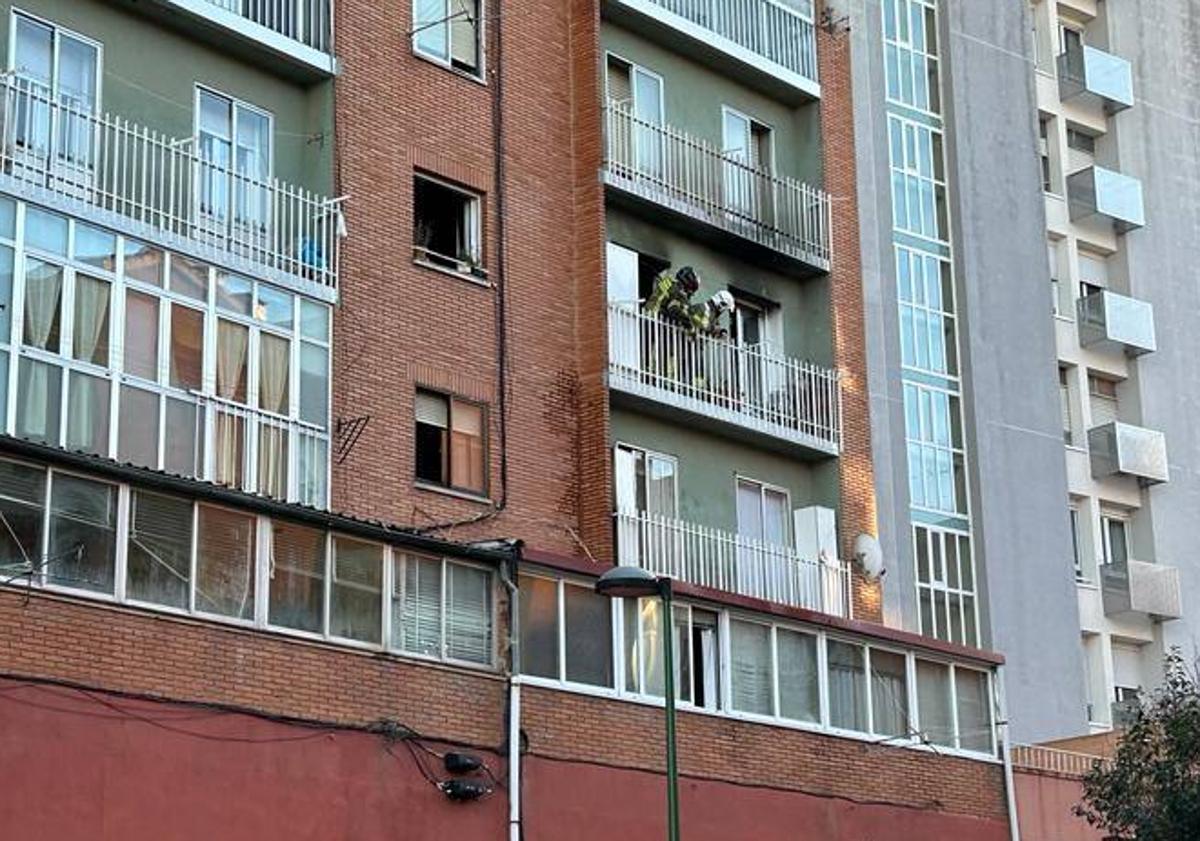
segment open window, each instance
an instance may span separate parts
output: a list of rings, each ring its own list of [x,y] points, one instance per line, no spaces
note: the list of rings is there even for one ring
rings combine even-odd
[[[422,482],[481,495],[486,494],[486,413],[483,406],[436,392],[421,390],[417,392],[415,409],[416,431],[416,478]]]
[[[423,175],[417,175],[414,181],[414,256],[417,261],[456,272],[481,277],[487,277],[482,262],[481,237],[481,197],[475,193]]]
[[[414,0],[414,9],[412,34],[414,50],[420,55],[457,70],[476,76],[482,73],[481,59],[483,27],[481,12],[482,0]]]

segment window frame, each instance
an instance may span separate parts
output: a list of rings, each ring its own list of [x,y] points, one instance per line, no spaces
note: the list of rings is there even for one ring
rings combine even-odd
[[[415,57],[432,63],[465,78],[487,86],[487,40],[488,36],[486,4],[489,0],[477,0],[475,40],[478,59],[476,68],[472,71],[454,63],[452,34],[454,30],[450,14],[443,14],[442,18],[425,24],[418,24],[418,6],[421,0],[413,0],[410,8],[412,25],[410,33],[411,50]],[[426,29],[443,24],[447,26],[446,38],[447,58],[420,49],[418,35]],[[442,0],[444,12],[448,12],[450,0]]]
[[[101,114],[103,109],[104,47],[102,42],[59,24],[54,21],[13,5],[9,11],[9,26],[7,70],[18,77],[22,75],[15,63],[17,54],[17,17],[23,17],[33,23],[50,29],[52,34],[51,82],[49,95],[56,100],[59,94],[60,72],[59,61],[61,54],[61,41],[64,36],[79,42],[96,50],[95,74],[96,78],[94,95],[95,99],[94,114]]]
[[[735,516],[737,498],[742,486],[755,485],[758,492],[760,521],[763,525],[764,535],[757,538],[747,534],[742,529],[742,523],[738,519],[736,532],[739,537],[746,537],[770,545],[779,545],[786,548],[795,548],[795,533],[794,514],[790,488],[757,479],[744,473],[734,472],[734,490]],[[768,541],[765,535],[767,515],[767,494],[776,494],[782,496],[784,503],[784,544],[773,544]]]
[[[386,603],[385,610],[384,631],[389,635],[384,638],[383,649],[389,653],[431,662],[445,663],[470,668],[494,671],[497,667],[497,658],[499,646],[498,617],[499,601],[496,583],[497,575],[495,570],[483,564],[463,559],[453,559],[447,556],[438,556],[418,551],[389,547],[390,551],[385,554],[385,573],[384,578]],[[487,664],[451,657],[446,654],[448,650],[446,626],[447,569],[451,564],[484,572],[488,577],[490,597],[489,603],[490,641]],[[406,566],[410,559],[433,561],[440,563],[439,656],[407,650],[393,643],[395,628],[392,613],[396,600],[406,598],[405,575],[396,573],[396,563],[403,562]],[[369,646],[377,650],[378,646]]]
[[[420,489],[457,495],[479,501],[490,501],[490,459],[491,455],[490,436],[490,417],[489,404],[442,389],[418,384],[414,393],[414,485]],[[445,428],[445,450],[444,469],[447,481],[440,483],[417,475],[416,465],[417,439],[415,432],[417,421],[415,411],[416,400],[422,393],[445,401],[447,413],[447,424]],[[478,408],[481,416],[482,469],[483,487],[478,490],[454,485],[451,480],[453,475],[452,437],[454,426],[454,403],[459,403]]]
[[[555,630],[557,677],[550,677],[517,671],[522,681],[555,687],[577,689],[584,692],[612,697],[620,695],[618,686],[622,681],[616,670],[619,659],[615,646],[617,639],[617,623],[621,616],[621,599],[607,599],[608,603],[611,686],[570,680],[568,676],[567,651],[566,594],[568,586],[594,593],[594,585],[571,576],[559,576],[537,571],[521,571],[518,580],[518,591],[521,577],[554,584],[555,599]],[[522,621],[518,612],[518,624]],[[521,631],[518,627],[518,640]]]
[[[461,278],[477,284],[489,286],[484,221],[486,194],[464,185],[458,184],[423,170],[413,170],[412,214],[413,224],[412,260],[415,265]],[[464,260],[455,255],[445,255],[419,244],[417,240],[417,229],[419,217],[417,206],[417,181],[423,181],[453,192],[465,198],[461,222],[469,247],[468,259]]]
[[[232,172],[239,172],[236,157],[239,119],[239,112],[244,111],[256,114],[266,119],[267,127],[267,181],[275,177],[276,149],[276,138],[275,116],[272,111],[205,83],[196,82],[193,87],[192,137],[196,146],[195,153],[198,158],[202,158],[199,141],[202,132],[201,117],[201,105],[203,96],[207,95],[224,101],[229,107],[230,136],[225,139],[230,143],[231,159],[227,168]],[[252,176],[253,180],[257,180],[257,176]]]

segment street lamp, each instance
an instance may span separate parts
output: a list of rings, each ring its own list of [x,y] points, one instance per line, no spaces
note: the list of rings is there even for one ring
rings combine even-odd
[[[600,577],[595,584],[596,593],[613,598],[634,598],[661,597],[665,617],[662,624],[663,629],[666,754],[668,816],[668,841],[679,841],[678,774],[676,752],[675,712],[676,708],[673,641],[672,580],[668,577],[657,577],[638,566],[615,566]]]

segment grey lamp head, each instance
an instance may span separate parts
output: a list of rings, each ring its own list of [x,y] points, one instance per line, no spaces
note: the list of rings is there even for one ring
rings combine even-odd
[[[660,582],[654,575],[639,567],[618,565],[607,571],[596,581],[595,588],[597,593],[613,598],[635,598],[657,596],[661,591]]]

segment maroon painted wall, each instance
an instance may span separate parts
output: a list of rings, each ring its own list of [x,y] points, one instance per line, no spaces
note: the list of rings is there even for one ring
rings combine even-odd
[[[503,789],[483,801],[454,805],[426,781],[403,745],[394,745],[389,755],[380,736],[352,731],[320,732],[249,716],[73,690],[0,681],[0,839],[43,841],[335,841],[439,841],[451,837],[465,841],[494,841],[502,836],[508,805]],[[497,772],[503,765],[496,756],[486,757]],[[438,773],[437,761],[431,757],[430,771]]]
[[[849,800],[781,790],[735,785],[716,781],[684,779],[680,791],[681,836],[689,841],[726,841],[752,838],[756,841],[940,841],[1009,841],[1007,826],[1004,822],[881,804],[856,803]],[[525,763],[525,841],[614,841],[657,841],[665,836],[665,778],[646,772],[528,757]]]

